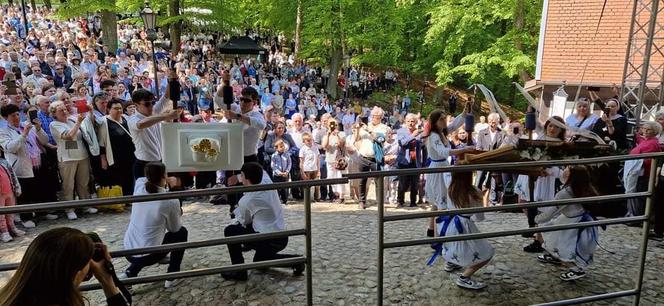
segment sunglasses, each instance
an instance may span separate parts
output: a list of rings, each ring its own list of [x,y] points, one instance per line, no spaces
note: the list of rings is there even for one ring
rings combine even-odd
[[[250,98],[242,97],[241,96],[240,101],[245,103],[252,102],[254,101]]]
[[[144,101],[142,104],[143,106],[148,107],[152,107],[155,103],[155,101]]]

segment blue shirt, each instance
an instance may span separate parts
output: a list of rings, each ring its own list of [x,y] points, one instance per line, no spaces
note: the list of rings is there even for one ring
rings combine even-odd
[[[48,137],[50,145],[51,144],[56,146],[56,142],[51,133],[50,126],[50,124],[54,119],[46,113],[45,114],[42,110],[38,110],[38,118],[40,121],[43,130],[44,130]]]

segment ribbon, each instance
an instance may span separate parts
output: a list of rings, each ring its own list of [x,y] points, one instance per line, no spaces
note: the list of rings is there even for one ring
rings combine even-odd
[[[474,84],[470,87],[472,88],[476,88],[475,87],[480,89],[487,100],[490,108],[490,111],[494,113],[498,113],[502,119],[503,121],[507,122],[509,118],[508,118],[506,114],[502,109],[496,99],[494,95],[487,87],[482,84]]]
[[[593,258],[591,256],[587,259],[583,258],[579,251],[579,243],[583,232],[587,230],[591,231],[592,242],[593,241],[599,246],[597,235],[597,229],[593,226],[594,227],[578,228],[577,241],[575,251],[577,257],[581,259],[587,266]],[[580,222],[589,222],[597,219],[589,213],[585,212],[582,216]],[[602,230],[606,230],[606,225],[601,225]]]
[[[444,215],[446,216],[441,216],[436,219],[436,223],[438,224],[442,223],[440,234],[439,236],[444,237],[449,226],[454,220],[454,224],[459,234],[463,234],[463,228],[460,221],[459,217],[469,218],[468,217],[456,215]],[[437,258],[442,255],[443,243],[439,242],[431,244],[434,249],[434,253],[427,263],[429,266],[433,265]]]
[[[550,120],[551,124],[552,124],[560,128],[565,129],[569,131],[582,136],[586,138],[592,139],[596,141],[600,144],[605,144],[604,140],[596,134],[592,132],[575,127],[569,126],[556,120]],[[541,113],[536,101],[519,83],[513,82],[513,83],[517,89],[522,95],[528,101],[530,105],[537,113]],[[537,119],[537,130],[543,130],[542,124]]]

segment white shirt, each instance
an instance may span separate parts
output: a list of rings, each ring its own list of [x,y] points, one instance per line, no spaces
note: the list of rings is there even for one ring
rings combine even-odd
[[[76,125],[69,121],[65,123],[58,121],[52,121],[49,128],[50,128],[51,133],[56,141],[57,147],[57,153],[58,161],[62,162],[67,161],[76,161],[88,158],[87,148],[86,150],[80,127],[75,139],[71,140],[65,139],[65,135]]]
[[[181,211],[178,199],[170,199],[168,200],[162,200],[136,203],[132,206],[130,220],[127,230],[124,237],[124,249],[130,249],[161,245],[163,241],[166,231],[171,232],[178,232],[181,228]],[[148,194],[145,188],[146,178],[142,177],[137,180],[134,192],[134,195],[144,195]],[[159,194],[167,191],[163,188],[159,188]],[[136,256],[146,256],[144,255],[133,255]]]
[[[311,147],[305,145],[300,148],[299,152],[299,156],[302,160],[303,157],[303,171],[318,171],[320,167],[319,166],[319,157],[320,153],[316,145],[312,145]]]
[[[245,193],[238,203],[238,207],[234,210],[235,218],[240,224],[245,225],[251,224],[255,231],[261,233],[272,232],[285,230],[286,228],[283,216],[283,212],[280,200],[276,190],[267,190],[265,191],[249,192]],[[268,174],[264,171],[261,184],[269,184],[273,183]]]
[[[138,112],[137,112],[128,119],[128,126],[133,137],[133,141],[135,146],[135,155],[138,160],[147,161],[162,161],[161,148],[161,134],[160,127],[161,123],[158,123],[147,128],[139,129],[137,125],[139,121],[143,120],[146,116]],[[163,97],[153,106],[153,114],[160,114],[165,107],[165,101]]]
[[[245,124],[243,128],[244,142],[244,156],[248,156],[257,154],[257,146],[260,136],[262,132],[266,126],[266,122],[263,115],[259,111],[252,110],[252,111],[242,114],[250,119],[250,124]]]
[[[292,130],[288,130],[289,135],[291,135],[291,137],[298,148],[302,148],[303,146],[303,144],[302,135],[304,131],[302,128],[299,132],[295,129],[290,129]]]

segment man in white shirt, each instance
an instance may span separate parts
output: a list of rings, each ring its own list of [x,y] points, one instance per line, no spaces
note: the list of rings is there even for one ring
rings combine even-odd
[[[244,163],[253,162],[258,162],[257,153],[258,149],[257,145],[260,137],[267,124],[263,115],[258,111],[253,109],[258,101],[258,93],[252,86],[242,89],[240,101],[240,112],[230,110],[226,110],[224,114],[226,119],[230,122],[239,122],[243,123],[244,150]],[[233,186],[241,183],[239,176],[236,171],[226,171],[226,182],[227,186]],[[228,194],[228,203],[230,204],[231,216],[233,218],[233,212],[238,200],[241,195],[235,194]]]
[[[371,111],[371,121],[367,124],[356,124],[352,132],[352,137],[356,149],[361,159],[360,172],[365,172],[381,170],[380,166],[384,162],[381,158],[384,156],[376,156],[376,149],[380,150],[382,154],[382,145],[387,135],[392,131],[389,127],[382,123],[382,119],[385,113],[381,108],[375,107]],[[359,191],[360,209],[366,209],[367,178],[360,180]]]
[[[162,161],[161,136],[159,123],[164,121],[175,120],[178,116],[178,111],[171,109],[164,112],[168,103],[164,94],[157,102],[154,94],[145,89],[137,89],[132,95],[132,102],[137,105],[137,110],[135,114],[129,118],[128,123],[130,131],[133,137],[133,141],[136,149],[135,154],[136,160],[133,168],[135,180],[144,176],[144,167],[148,162]]]
[[[235,210],[235,223],[228,226],[223,230],[226,237],[259,233],[265,233],[282,231],[286,229],[281,203],[276,190],[267,190],[265,191],[249,192],[244,194],[240,200],[238,206]],[[281,250],[285,249],[288,243],[288,237],[256,241],[239,244],[227,244],[232,264],[244,264],[243,250],[255,250],[254,262],[296,257],[300,255],[278,254]],[[257,162],[250,162],[243,165],[241,171],[243,185],[249,186],[253,185],[272,184],[270,177]],[[238,271],[234,272],[221,272],[223,279],[231,280],[246,281],[248,277],[247,271]],[[292,266],[294,275],[301,275],[304,270],[304,264],[297,264]]]

